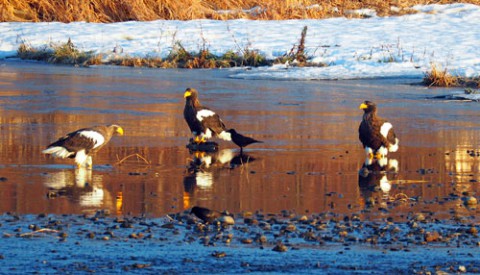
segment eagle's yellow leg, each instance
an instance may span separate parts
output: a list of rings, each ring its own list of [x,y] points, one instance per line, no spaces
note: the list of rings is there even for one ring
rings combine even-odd
[[[124,192],[120,191],[118,193],[117,191],[115,206],[116,204],[116,212],[117,214],[121,214],[122,213],[123,205],[123,193]]]
[[[194,141],[194,142],[199,144],[201,143],[205,143],[207,141],[205,137],[203,136],[195,136]]]
[[[195,151],[194,156],[196,157],[194,158],[200,159],[204,157],[205,156],[205,152],[201,151]]]

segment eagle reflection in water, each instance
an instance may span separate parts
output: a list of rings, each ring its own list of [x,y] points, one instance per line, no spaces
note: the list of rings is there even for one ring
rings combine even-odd
[[[103,180],[102,175],[98,175],[92,176],[92,170],[83,167],[73,170],[70,169],[46,173],[44,174],[43,181],[44,186],[48,188],[47,196],[50,200],[59,197],[65,197],[74,202],[79,204],[80,207],[87,209],[95,209],[99,207],[104,207],[110,204],[112,200],[110,193],[103,188]]]
[[[399,167],[397,159],[388,159],[384,157],[379,159],[371,159],[367,158],[359,171],[358,182],[361,194],[361,200],[366,207],[371,207],[375,202],[375,194],[380,194],[382,201],[389,198],[389,193],[391,189],[391,181],[396,177]]]
[[[213,152],[190,151],[192,157],[187,165],[186,174],[184,178],[184,194],[183,198],[184,204],[184,209],[190,208],[190,202],[197,189],[206,190],[211,189],[214,181],[215,177],[219,175],[218,171],[225,169],[234,169],[248,163],[255,161],[255,158],[247,154],[230,149],[225,149]]]

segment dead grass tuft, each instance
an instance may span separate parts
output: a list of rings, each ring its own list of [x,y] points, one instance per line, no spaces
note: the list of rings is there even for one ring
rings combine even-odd
[[[366,0],[362,1],[352,0],[321,1],[315,0],[287,0],[283,1],[273,0],[186,0],[182,1],[172,0],[139,0],[135,1],[119,0],[59,0],[55,1],[43,0],[0,0],[0,22],[18,21],[25,22],[50,22],[54,21],[65,22],[83,21],[92,22],[147,21],[160,19],[173,20],[214,19],[222,20],[231,19],[249,19],[272,20],[297,19],[316,19],[341,16],[362,18],[361,14],[350,12],[359,9],[374,9],[379,16],[399,15],[416,12],[410,8],[418,4],[432,4],[431,0],[410,0],[396,1]],[[446,4],[459,2],[452,0],[437,0],[435,4]],[[463,0],[462,2],[480,5],[480,0]]]
[[[422,83],[430,87],[434,86],[441,87],[463,87],[476,88],[480,88],[480,77],[472,77],[474,78],[456,76],[449,73],[446,67],[444,70],[440,69],[434,64],[431,65],[431,70],[425,74],[425,76]]]
[[[230,51],[221,56],[214,55],[206,47],[197,52],[190,52],[185,49],[180,42],[176,42],[170,54],[164,59],[160,57],[132,57],[125,55],[103,61],[103,54],[95,54],[92,52],[80,52],[70,39],[66,43],[62,44],[53,44],[36,48],[25,42],[20,45],[17,51],[17,56],[22,59],[36,60],[56,64],[66,64],[86,66],[95,65],[113,65],[135,67],[164,68],[210,69],[215,68],[224,68],[242,66],[263,66],[273,64],[266,57],[257,51],[246,48],[241,52],[236,52]]]
[[[41,61],[45,61],[49,63],[59,64],[82,65],[86,63],[90,60],[94,63],[93,53],[78,50],[69,38],[66,43],[62,44],[53,44],[49,46],[45,46],[38,48],[33,47],[24,41],[19,47],[17,51],[18,58],[25,59]]]
[[[436,64],[432,64],[431,67],[431,71],[427,72],[423,80],[424,85],[433,86],[449,87],[458,85],[457,77],[451,75],[447,70],[447,68],[443,69],[438,68]]]

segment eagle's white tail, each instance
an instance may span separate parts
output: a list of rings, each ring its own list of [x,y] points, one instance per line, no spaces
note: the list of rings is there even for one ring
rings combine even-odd
[[[232,141],[231,135],[230,133],[226,131],[222,131],[218,136],[220,138],[227,141]]]
[[[75,153],[73,152],[69,152],[66,148],[59,146],[55,146],[57,147],[50,147],[42,151],[42,153],[52,155],[53,157],[60,158],[67,158]]]
[[[398,150],[399,146],[399,141],[397,137],[395,140],[395,143],[394,144],[390,144],[388,149],[390,153],[391,152],[396,152]]]

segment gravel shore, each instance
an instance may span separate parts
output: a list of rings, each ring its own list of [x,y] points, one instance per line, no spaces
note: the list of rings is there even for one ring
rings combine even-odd
[[[235,224],[229,225],[219,223],[205,224],[187,212],[173,214],[160,218],[131,217],[127,218],[110,217],[108,211],[99,211],[94,215],[17,215],[9,213],[0,216],[0,228],[2,233],[0,259],[0,274],[29,273],[116,273],[120,272],[139,273],[258,273],[271,272],[318,273],[392,273],[417,274],[480,273],[478,225],[462,221],[439,221],[422,214],[413,215],[403,222],[396,222],[391,219],[380,221],[363,221],[356,215],[345,216],[327,213],[300,215],[286,211],[276,214],[252,213],[246,212],[233,215]]]

